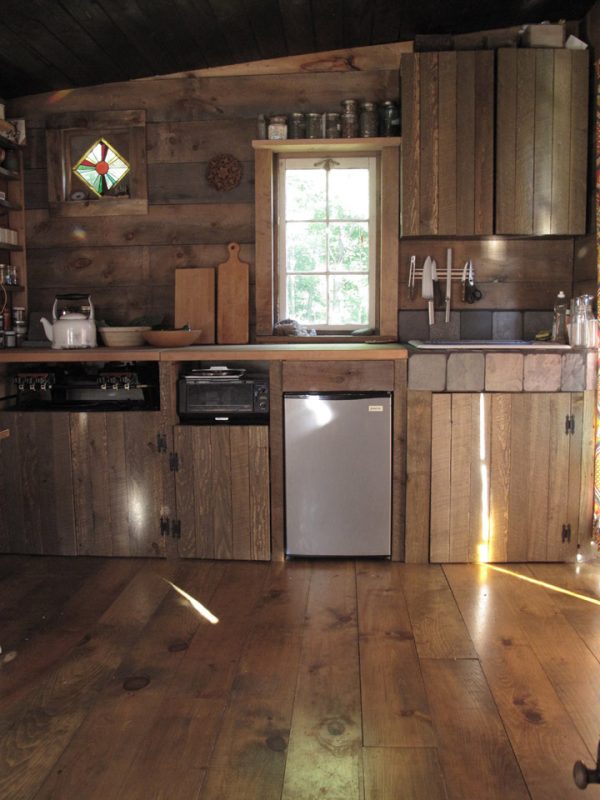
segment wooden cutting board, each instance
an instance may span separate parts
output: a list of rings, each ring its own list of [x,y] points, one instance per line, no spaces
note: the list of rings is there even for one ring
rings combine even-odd
[[[245,344],[249,342],[249,264],[239,259],[239,244],[234,242],[228,245],[229,256],[228,260],[218,265],[217,270],[217,343],[232,344]]]
[[[202,332],[197,343],[215,343],[215,270],[212,266],[208,268],[183,268],[175,270],[175,328],[187,325],[193,330],[200,329]]]

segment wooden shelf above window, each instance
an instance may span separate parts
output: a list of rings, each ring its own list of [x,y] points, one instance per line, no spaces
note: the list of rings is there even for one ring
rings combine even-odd
[[[252,145],[255,150],[266,150],[277,153],[310,152],[314,151],[333,150],[337,152],[368,152],[379,151],[386,147],[399,147],[402,141],[401,137],[378,137],[374,138],[357,138],[347,139],[343,138],[278,140],[253,140]]]

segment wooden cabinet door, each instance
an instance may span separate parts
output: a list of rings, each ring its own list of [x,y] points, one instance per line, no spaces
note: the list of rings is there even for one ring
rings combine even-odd
[[[160,412],[141,412],[74,413],[70,414],[70,425],[75,501],[75,516],[77,536],[77,553],[81,555],[124,556],[163,556],[165,545],[160,529],[162,497],[162,461],[167,455],[158,453],[157,435],[160,431]]]
[[[582,395],[562,393],[518,394],[441,394],[432,396],[432,421],[430,557],[431,562],[472,562],[480,560],[495,562],[557,561],[572,558],[576,552],[581,482]],[[575,434],[566,433],[566,420],[574,416]],[[562,536],[565,524],[571,527],[570,540]]]
[[[0,428],[9,428],[10,436],[2,442],[2,456],[0,460],[0,485],[3,489],[0,518],[0,552],[58,555],[74,555],[76,551],[73,493],[73,480],[70,455],[69,416],[67,412],[7,412],[0,412]]]
[[[268,428],[263,426],[175,426],[175,447],[178,457],[178,468],[176,475],[177,516],[180,524],[179,552],[181,556],[219,559],[270,560],[269,461]]]
[[[589,57],[587,52],[564,49],[502,49],[498,51],[497,115],[496,132],[496,233],[537,235],[558,234],[584,234],[586,227]]]
[[[462,51],[456,52],[405,54],[401,58],[402,101],[402,236],[461,235],[485,235],[493,233],[494,55],[492,51]]]

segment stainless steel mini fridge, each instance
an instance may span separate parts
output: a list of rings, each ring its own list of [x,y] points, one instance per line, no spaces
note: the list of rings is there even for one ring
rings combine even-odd
[[[391,394],[382,392],[347,393],[284,394],[286,553],[291,556],[389,556],[391,544],[391,437],[392,429]]]

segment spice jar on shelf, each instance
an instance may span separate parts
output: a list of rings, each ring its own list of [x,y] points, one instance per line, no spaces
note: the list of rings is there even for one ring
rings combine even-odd
[[[12,265],[6,265],[5,283],[14,286],[18,285],[18,275],[16,266]]]
[[[328,139],[340,137],[341,129],[340,114],[336,112],[327,112],[325,116],[325,135]]]
[[[384,102],[380,108],[380,134],[385,137],[394,137],[400,135],[400,115],[397,105],[392,101],[388,100]]]
[[[358,123],[358,105],[356,100],[348,99],[350,100],[343,100],[341,104],[343,109],[340,120],[341,126],[341,136],[344,138],[354,138],[358,137],[358,132],[359,128]]]
[[[287,121],[287,117],[284,115],[277,115],[269,118],[268,131],[268,140],[283,140],[287,139],[288,132]]]
[[[366,138],[376,137],[378,134],[378,115],[375,103],[369,102],[363,102],[360,107],[359,124],[360,136]]]
[[[323,126],[322,114],[317,112],[308,112],[306,115],[306,138],[311,139],[318,139],[323,137],[323,132],[322,128]]]
[[[306,137],[306,123],[305,114],[302,112],[294,112],[290,115],[289,134],[289,139],[302,139]]]

